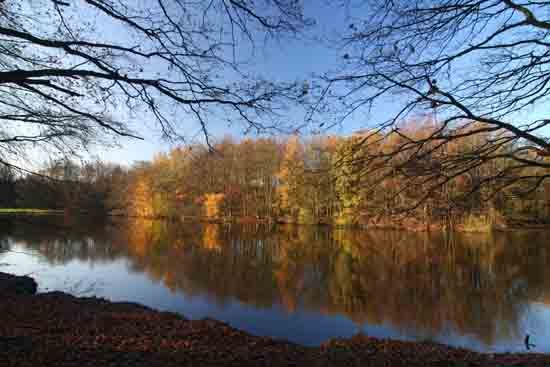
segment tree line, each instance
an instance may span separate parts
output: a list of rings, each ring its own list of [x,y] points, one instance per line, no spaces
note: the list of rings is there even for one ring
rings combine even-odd
[[[360,131],[350,136],[316,136],[305,138],[294,136],[274,138],[265,137],[237,140],[228,136],[210,145],[199,144],[177,147],[166,153],[157,154],[152,161],[139,162],[130,167],[98,162],[78,164],[70,161],[52,161],[41,171],[44,176],[11,174],[8,168],[3,168],[1,182],[3,206],[79,210],[153,218],[198,218],[216,221],[263,221],[308,224],[324,224],[399,227],[422,230],[433,227],[447,226],[478,231],[519,222],[544,223],[550,221],[550,185],[543,181],[534,187],[523,178],[530,174],[534,179],[544,176],[544,169],[528,166],[518,171],[513,160],[507,157],[505,152],[519,148],[512,144],[499,146],[502,158],[450,177],[444,175],[446,164],[457,157],[467,157],[505,135],[501,132],[468,135],[469,129],[460,129],[449,133],[462,138],[446,145],[446,149],[433,149],[439,142],[431,141],[422,146],[422,151],[407,148],[406,141],[430,135],[442,127],[430,118],[402,126],[401,130],[387,133]],[[396,146],[401,147],[400,155],[385,161],[381,153],[394,150]],[[362,170],[366,162],[377,170]],[[485,180],[498,176],[499,180]]]
[[[0,170],[0,208],[42,209],[61,210],[72,213],[88,213],[103,216],[122,207],[122,192],[128,185],[128,169],[117,164],[106,163],[98,160],[89,162],[78,162],[66,159],[48,161],[37,173],[31,173],[23,174],[17,170],[4,165]]]
[[[386,161],[379,153],[401,147],[412,137],[419,139],[442,127],[429,119],[410,123],[397,132],[386,133],[361,131],[351,136],[317,136],[303,139],[293,136],[282,139],[265,138],[237,140],[227,137],[210,147],[199,145],[175,149],[133,169],[134,178],[128,192],[131,197],[129,211],[139,216],[156,217],[200,216],[212,219],[252,218],[291,223],[381,226],[399,226],[422,229],[426,226],[458,226],[474,230],[503,226],[518,220],[542,223],[550,219],[550,185],[543,182],[534,186],[523,178],[530,174],[535,179],[544,175],[544,169],[529,166],[519,171],[512,159],[506,157],[506,151],[519,148],[513,144],[499,146],[503,158],[445,179],[445,165],[456,157],[466,157],[506,134],[500,131],[469,135],[467,127],[448,133],[463,137],[447,144],[445,150],[434,149],[438,141],[426,143],[421,150],[402,148],[399,156]],[[375,166],[376,170],[364,170],[367,159],[370,167]],[[485,180],[498,175],[500,180]]]
[[[338,14],[348,14],[348,1],[333,2],[326,10],[335,15],[332,36],[316,26],[317,12],[306,12],[302,2],[292,0],[186,2],[181,0],[158,0],[140,4],[109,0],[59,1],[55,0],[0,1],[0,165],[5,166],[6,192],[2,199],[23,202],[34,193],[10,192],[10,172],[29,168],[22,165],[31,151],[70,157],[91,147],[114,144],[120,137],[142,138],[144,131],[133,131],[134,121],[153,122],[163,137],[176,142],[184,142],[188,131],[199,131],[209,148],[193,147],[200,152],[214,149],[222,154],[189,176],[202,178],[192,195],[184,190],[179,169],[175,173],[153,180],[155,185],[130,185],[129,191],[147,197],[153,204],[138,206],[134,197],[122,203],[150,216],[172,215],[185,202],[184,210],[197,212],[206,207],[206,217],[261,216],[302,222],[360,222],[362,218],[393,216],[395,211],[414,213],[408,217],[424,220],[443,217],[449,219],[468,212],[523,213],[538,220],[547,212],[543,199],[546,182],[549,178],[550,141],[547,132],[550,120],[545,113],[550,93],[549,25],[546,2],[517,2],[512,0],[449,1],[365,0],[354,4],[354,15],[337,20]],[[326,70],[294,80],[278,80],[252,66],[263,61],[253,52],[259,46],[268,47],[270,40],[302,40],[327,38],[327,46],[334,58],[327,63]],[[358,138],[340,139],[335,143],[318,142],[272,144],[239,142],[239,149],[214,142],[211,126],[235,125],[241,132],[330,133],[332,127],[367,118],[378,108],[369,124],[375,129]],[[208,178],[199,174],[220,164],[227,164],[232,150],[239,150],[241,144],[277,150],[278,158],[245,158],[259,161],[262,174],[236,172],[238,164],[207,172]],[[67,207],[78,191],[94,192],[86,181],[54,187],[52,203],[39,205]],[[415,127],[412,132],[401,128],[408,120],[428,111],[438,115],[438,128]],[[165,158],[126,170],[129,182],[148,182],[142,178],[166,164],[161,162]],[[19,192],[25,185],[43,185],[19,176]],[[182,162],[199,159],[195,153],[180,158]],[[389,99],[396,111],[385,111]],[[175,201],[167,192],[179,192]]]

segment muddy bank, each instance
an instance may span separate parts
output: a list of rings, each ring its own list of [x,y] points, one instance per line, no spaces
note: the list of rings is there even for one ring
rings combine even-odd
[[[233,328],[226,324],[215,320],[188,320],[176,314],[156,311],[140,305],[128,303],[113,303],[99,298],[77,298],[61,292],[34,294],[29,278],[23,280],[1,273],[2,292],[0,306],[0,365],[5,366],[236,366],[479,366],[537,366],[550,365],[550,356],[535,354],[502,354],[494,355],[482,354],[431,343],[417,343],[375,339],[361,336],[343,340],[332,340],[315,349],[265,337],[257,337]],[[26,291],[21,291],[24,282]]]

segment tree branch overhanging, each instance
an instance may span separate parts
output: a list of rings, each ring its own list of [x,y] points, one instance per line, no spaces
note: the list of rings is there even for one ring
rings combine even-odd
[[[275,110],[283,109],[287,102],[295,97],[297,88],[293,83],[272,84],[250,74],[239,60],[228,56],[228,51],[238,46],[240,51],[250,49],[250,44],[263,40],[266,33],[271,37],[291,37],[307,25],[298,2],[283,0],[267,1],[256,4],[239,1],[220,1],[188,3],[181,0],[159,0],[151,2],[149,9],[139,8],[137,4],[100,0],[66,1],[44,0],[25,0],[20,4],[6,2],[0,10],[0,93],[7,96],[0,114],[12,122],[11,128],[15,129],[14,119],[6,117],[18,115],[23,108],[33,113],[46,109],[49,115],[72,116],[73,122],[58,143],[52,134],[52,146],[84,146],[102,135],[138,138],[138,134],[129,128],[128,116],[134,115],[155,120],[166,138],[177,140],[199,125],[207,138],[212,125],[228,119],[241,122],[244,128],[250,127],[277,126],[282,122]],[[41,135],[38,130],[44,120],[37,116],[19,120],[18,129],[25,129],[25,122],[33,123],[28,134],[15,131],[6,132],[8,136],[4,141],[7,151],[9,136]],[[235,44],[243,38],[229,35],[227,31],[233,24],[248,44]],[[24,151],[22,139],[18,139],[17,151]],[[233,16],[228,18],[225,10],[228,5]],[[78,134],[79,129],[90,133]],[[33,146],[41,146],[35,141]]]
[[[340,66],[336,71],[323,74],[320,78],[322,85],[308,115],[311,122],[326,122],[327,110],[336,123],[363,119],[366,114],[379,108],[395,111],[393,117],[381,122],[374,117],[365,125],[379,138],[356,138],[357,147],[341,162],[354,166],[353,172],[363,177],[371,175],[381,177],[377,185],[385,185],[393,180],[402,180],[409,183],[396,198],[403,197],[413,187],[425,193],[413,207],[435,200],[444,191],[469,175],[477,177],[483,172],[471,194],[504,186],[491,183],[506,180],[508,186],[526,185],[525,192],[536,190],[546,180],[549,168],[550,139],[546,130],[546,106],[550,101],[550,32],[550,24],[545,16],[546,2],[519,2],[506,0],[484,1],[475,0],[414,2],[403,0],[371,0],[358,7],[346,33],[333,41],[342,57]],[[406,200],[396,199],[396,209],[411,207]],[[517,168],[495,170],[494,165]],[[434,184],[427,190],[426,183]],[[485,143],[476,145],[476,139]]]

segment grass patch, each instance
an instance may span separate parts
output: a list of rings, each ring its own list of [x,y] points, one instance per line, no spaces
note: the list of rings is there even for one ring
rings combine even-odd
[[[56,214],[63,213],[63,210],[53,209],[43,209],[21,208],[0,208],[0,214]]]

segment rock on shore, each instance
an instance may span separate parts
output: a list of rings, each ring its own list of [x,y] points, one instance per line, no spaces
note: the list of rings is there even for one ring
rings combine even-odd
[[[6,273],[0,272],[0,294],[15,294],[24,295],[22,294],[32,295],[36,293],[37,289],[37,285],[36,281],[32,278],[28,276],[17,276]]]

